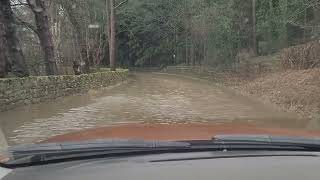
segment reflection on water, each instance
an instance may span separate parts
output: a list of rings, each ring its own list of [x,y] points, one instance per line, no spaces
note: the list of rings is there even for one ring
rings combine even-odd
[[[5,136],[0,126],[0,153],[1,151],[1,150],[5,150],[8,146],[8,144]]]
[[[309,122],[307,125],[307,129],[314,130],[319,130],[320,128],[320,117],[318,116],[319,117],[315,117],[311,120]]]
[[[216,123],[248,123],[260,126],[265,126],[295,128],[305,128],[308,122],[295,118],[295,115],[280,112],[275,109],[244,97],[233,94],[233,93],[213,85],[204,80],[195,79],[178,76],[161,74],[149,74],[137,74],[133,76],[128,83],[102,92],[91,92],[85,95],[68,97],[49,103],[25,107],[6,112],[0,113],[1,120],[0,124],[7,139],[10,144],[29,143],[45,139],[52,136],[93,127],[124,124],[131,123],[158,124]]]

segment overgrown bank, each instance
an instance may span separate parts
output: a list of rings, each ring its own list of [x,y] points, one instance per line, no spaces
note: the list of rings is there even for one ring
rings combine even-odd
[[[103,69],[96,73],[79,75],[79,76],[74,75],[54,76],[41,76],[21,78],[14,78],[0,79],[0,111],[4,111],[10,109],[20,106],[29,104],[42,102],[55,99],[57,98],[75,94],[88,92],[91,89],[97,89],[106,87],[114,85],[122,82],[126,80],[128,76],[128,70],[123,70],[111,71]]]
[[[297,70],[275,71],[271,70],[260,74],[254,74],[252,72],[250,77],[246,76],[246,72],[233,72],[229,71],[225,72],[219,72],[214,69],[200,67],[178,66],[173,67],[168,67],[165,72],[172,73],[180,73],[190,75],[195,75],[202,78],[205,78],[231,88],[244,95],[253,96],[264,102],[270,102],[277,105],[280,108],[286,111],[296,112],[305,118],[312,119],[319,119],[320,111],[320,70],[319,68],[304,70]]]
[[[290,70],[283,72],[278,72],[270,74],[257,78],[252,81],[248,81],[234,86],[230,86],[241,92],[249,95],[253,95],[264,101],[268,101],[278,105],[283,109],[289,111],[297,112],[306,118],[315,118],[319,119],[320,111],[320,69],[316,69],[300,70]]]

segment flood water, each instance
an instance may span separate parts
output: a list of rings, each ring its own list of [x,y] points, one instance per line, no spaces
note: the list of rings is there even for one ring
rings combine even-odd
[[[140,73],[132,75],[127,83],[101,91],[92,91],[84,95],[71,96],[48,103],[28,106],[5,112],[0,113],[0,144],[4,145],[7,144],[12,145],[16,144],[36,142],[52,136],[89,128],[133,123],[146,124],[178,124],[201,123],[229,123],[252,124],[258,126],[294,128],[301,128],[305,129],[317,127],[317,123],[296,118],[296,114],[283,113],[272,106],[263,104],[255,100],[238,95],[229,90],[217,86],[207,81],[183,76],[154,73]]]

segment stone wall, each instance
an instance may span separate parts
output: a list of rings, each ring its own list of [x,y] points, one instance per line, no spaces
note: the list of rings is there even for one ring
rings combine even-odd
[[[122,82],[126,80],[128,76],[128,70],[119,70],[115,72],[107,71],[103,71],[95,73],[89,74],[85,74],[77,76],[73,75],[55,76],[41,76],[22,78],[16,78],[0,79],[0,111],[4,111],[28,104],[33,104],[55,99],[57,98],[75,94],[88,92],[91,89],[97,89],[114,85]]]

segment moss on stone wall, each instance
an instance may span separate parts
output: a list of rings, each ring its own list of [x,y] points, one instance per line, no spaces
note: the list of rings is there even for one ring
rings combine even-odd
[[[77,76],[75,75],[49,76],[34,76],[23,78],[14,78],[0,79],[0,111],[3,111],[15,108],[16,107],[33,103],[37,103],[62,97],[74,94],[83,93],[87,92],[91,89],[97,89],[114,85],[122,82],[126,80],[128,76],[128,70],[122,69],[113,72],[106,69],[100,69],[98,72],[90,74],[85,74]]]

